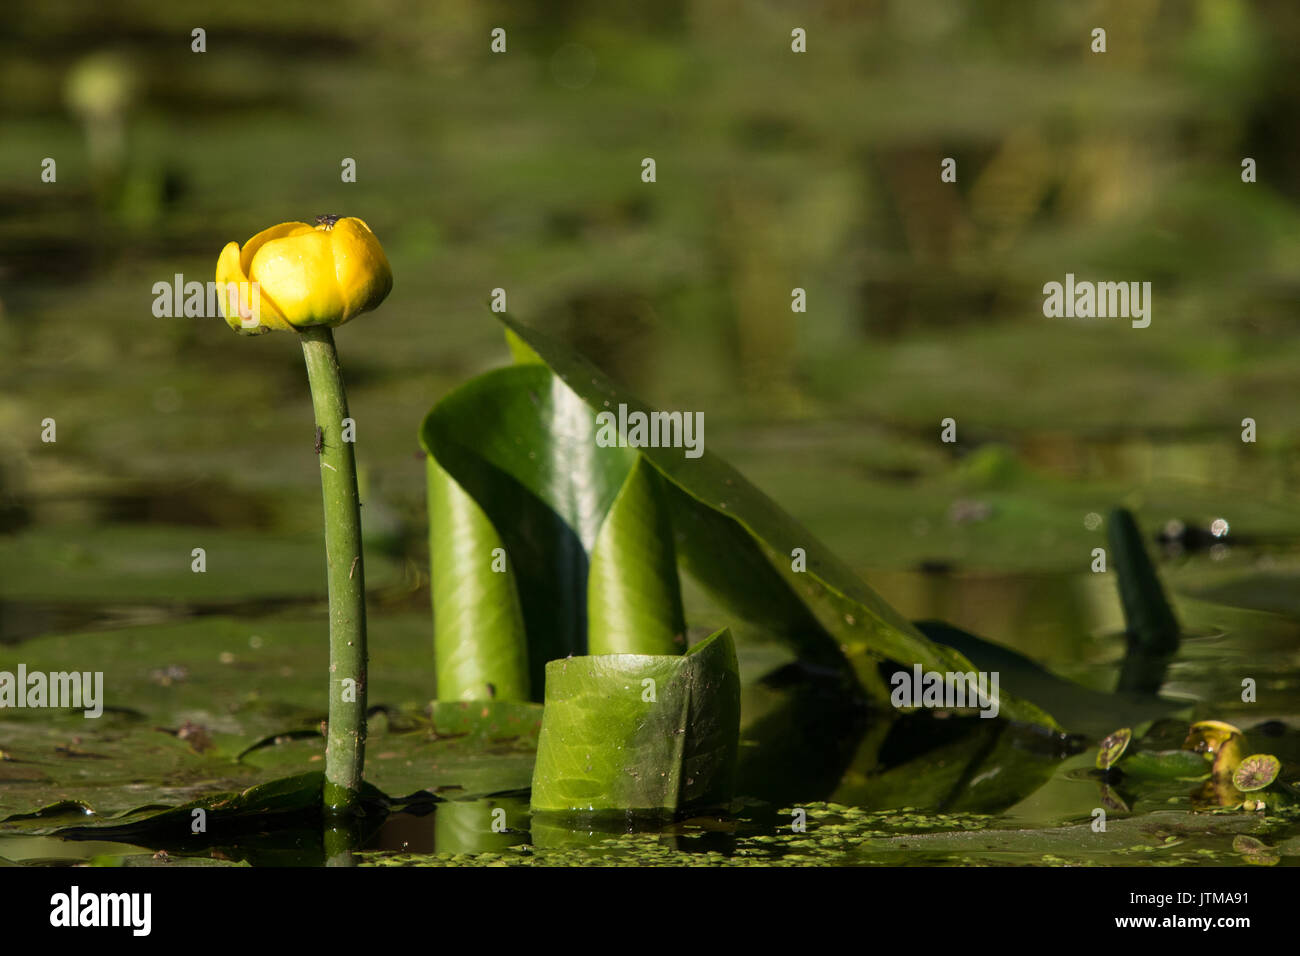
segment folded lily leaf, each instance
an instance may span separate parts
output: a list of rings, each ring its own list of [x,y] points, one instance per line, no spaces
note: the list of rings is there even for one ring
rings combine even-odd
[[[599,813],[607,811],[679,812],[727,805],[732,795],[738,747],[740,684],[733,642],[725,628],[680,655],[599,655],[552,661],[547,667],[546,697],[532,786],[531,804],[534,813]]]
[[[513,370],[521,382],[550,368],[556,376],[552,385],[537,377],[533,403],[570,410],[556,439],[562,445],[559,465],[554,451],[537,445],[531,435],[484,436],[482,421],[453,423],[466,435],[456,447],[466,448],[470,434],[487,442],[482,457],[499,469],[513,469],[515,493],[540,497],[567,508],[572,536],[585,542],[606,512],[630,465],[628,456],[648,461],[665,479],[678,561],[705,587],[728,614],[756,626],[809,662],[853,671],[866,694],[887,707],[889,690],[877,671],[882,660],[941,672],[974,670],[958,652],[928,640],[805,529],[731,467],[705,449],[699,458],[686,458],[681,448],[597,448],[594,441],[594,415],[622,404],[647,414],[651,410],[620,390],[594,366],[559,343],[503,314],[494,314],[507,327],[513,351],[529,363]],[[439,413],[444,401],[426,421],[426,446],[492,515],[499,530],[508,524],[496,518],[492,483],[477,480],[478,470],[464,454],[452,462],[452,442],[442,439]],[[1005,718],[1060,729],[1042,709],[1003,690],[998,710]],[[806,570],[797,570],[791,558],[798,548],[806,555]],[[581,492],[575,499],[586,507],[573,507],[556,491]],[[523,602],[531,644],[535,626],[526,597]],[[573,403],[585,406],[585,414],[578,414]],[[558,389],[572,398],[559,400]]]
[[[473,596],[454,617],[438,613],[435,637],[439,660],[483,651],[472,666],[462,660],[460,670],[475,675],[475,682],[451,688],[461,698],[479,683],[509,686],[514,679],[514,657],[526,645],[529,679],[528,699],[541,700],[547,661],[586,652],[588,563],[602,523],[637,459],[626,449],[597,447],[595,415],[543,365],[521,365],[494,370],[471,380],[438,402],[425,419],[420,434],[431,472],[440,469],[481,508],[504,549],[507,573],[493,572],[490,545],[495,539],[483,530],[464,563],[433,565],[435,595],[465,588]],[[527,636],[513,631],[518,622],[500,620],[491,593],[509,586],[517,597]],[[430,496],[431,535],[452,526],[449,513],[437,513],[457,495]],[[497,586],[471,583],[487,576],[502,579]],[[480,634],[491,638],[480,646]]]
[[[435,633],[445,637],[434,641],[438,700],[479,700],[528,701],[530,694],[527,648],[524,641],[524,623],[513,576],[501,539],[482,509],[430,455],[427,462],[431,579]]]
[[[662,480],[657,471],[643,459],[638,458],[603,523],[590,559],[588,595],[588,653],[593,654],[679,654],[686,648],[684,615],[677,572],[673,533]]]

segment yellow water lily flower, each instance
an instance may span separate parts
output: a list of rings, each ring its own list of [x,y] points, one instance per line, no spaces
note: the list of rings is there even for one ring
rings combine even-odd
[[[392,271],[381,245],[365,222],[355,217],[320,216],[315,226],[300,222],[281,223],[259,232],[241,247],[233,240],[223,250],[218,261],[215,280],[223,286],[222,312],[232,330],[246,334],[259,334],[273,330],[289,331],[321,326],[334,327],[378,306],[392,288]]]

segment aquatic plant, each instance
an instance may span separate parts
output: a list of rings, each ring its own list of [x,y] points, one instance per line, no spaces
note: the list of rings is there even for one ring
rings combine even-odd
[[[365,582],[356,469],[348,407],[332,329],[380,305],[392,288],[392,272],[382,247],[364,220],[329,215],[318,217],[315,227],[301,222],[284,222],[257,233],[241,247],[230,241],[219,257],[215,278],[224,288],[221,311],[233,330],[252,336],[276,330],[297,332],[301,339],[316,420],[315,447],[321,470],[330,615],[329,707],[324,792],[325,808],[338,813],[353,811],[361,788],[366,734],[367,666]]]

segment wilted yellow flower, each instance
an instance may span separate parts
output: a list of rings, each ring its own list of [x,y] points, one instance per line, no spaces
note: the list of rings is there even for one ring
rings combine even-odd
[[[221,251],[215,277],[225,288],[221,298],[223,314],[231,328],[244,334],[260,334],[274,329],[287,331],[319,326],[334,327],[378,306],[392,289],[392,272],[382,247],[366,223],[355,217],[321,216],[314,227],[302,222],[285,222],[259,232],[241,247],[232,241]]]

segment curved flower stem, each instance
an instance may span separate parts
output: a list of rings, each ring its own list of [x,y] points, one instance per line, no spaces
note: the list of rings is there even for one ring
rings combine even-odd
[[[353,444],[342,440],[344,419],[348,417],[346,398],[331,329],[322,326],[300,332],[317,426],[322,432],[319,451],[324,508],[330,621],[330,680],[324,798],[327,813],[350,813],[355,809],[362,781],[366,728],[367,655],[364,577],[358,492]]]

